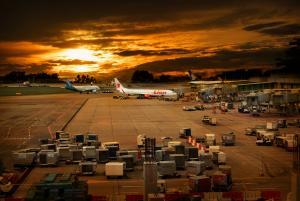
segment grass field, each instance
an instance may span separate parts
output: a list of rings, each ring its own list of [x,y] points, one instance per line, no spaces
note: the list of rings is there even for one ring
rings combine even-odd
[[[0,96],[8,96],[31,95],[35,95],[52,94],[56,94],[71,93],[75,93],[73,92],[60,87],[0,87]]]

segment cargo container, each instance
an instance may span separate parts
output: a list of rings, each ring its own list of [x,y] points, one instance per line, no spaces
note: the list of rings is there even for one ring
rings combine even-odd
[[[56,151],[56,144],[42,144],[41,146],[40,144],[41,150],[51,150]]]
[[[211,190],[211,179],[209,177],[205,176],[194,176],[189,178],[189,186],[192,192],[210,192]]]
[[[218,169],[220,169],[218,170],[225,174],[229,177],[232,177],[231,168],[231,166],[227,165],[219,165]]]
[[[288,140],[288,138],[285,142],[285,147],[286,151],[294,151],[296,148],[294,142],[294,140]]]
[[[180,141],[169,141],[168,144],[169,149],[170,148],[174,148],[176,144],[177,145],[182,145],[182,142]]]
[[[179,145],[180,144],[174,146],[174,147],[176,155],[177,154],[185,154],[185,146],[181,144]]]
[[[278,130],[278,126],[277,122],[267,122],[266,126],[267,130]]]
[[[59,160],[71,160],[71,156],[70,149],[68,146],[59,146],[58,148],[57,146],[57,151],[59,155]]]
[[[213,185],[214,187],[217,186],[224,186],[228,185],[228,182],[227,175],[220,171],[215,171],[217,172],[213,173],[212,178]]]
[[[121,149],[120,148],[119,142],[113,141],[115,142],[106,142],[102,143],[101,147],[102,145],[102,148],[107,148],[112,146],[117,147],[117,150]]]
[[[169,142],[173,140],[173,138],[171,137],[161,137],[162,145],[165,147],[167,147]]]
[[[83,154],[84,158],[88,160],[92,159],[96,159],[96,148],[93,146],[84,146],[83,149]]]
[[[95,146],[97,149],[101,144],[101,142],[99,142],[98,135],[96,134],[88,134],[86,135],[85,144],[88,146]]]
[[[185,155],[183,154],[170,154],[170,160],[174,160],[176,165],[176,169],[185,169]]]
[[[79,165],[80,173],[83,175],[94,175],[96,172],[97,163],[96,162],[86,161],[84,162],[80,162]]]
[[[209,146],[217,144],[216,143],[216,141],[215,134],[205,134],[206,144]]]
[[[58,140],[60,138],[60,134],[65,132],[63,131],[56,131],[55,136],[56,138],[54,139]]]
[[[140,147],[144,147],[145,140],[146,136],[142,134],[141,134],[137,136],[137,146]]]
[[[128,150],[128,155],[132,155],[133,156],[134,164],[136,164],[138,160],[138,150]]]
[[[70,156],[71,154],[70,160],[75,163],[77,163],[81,161],[82,161],[83,157],[82,149],[76,149],[78,150],[72,149],[74,150],[70,150]]]
[[[39,138],[40,145],[47,144],[53,144],[54,143],[52,139],[45,138],[41,138],[40,140]]]
[[[107,147],[108,151],[108,155],[109,159],[113,160],[117,159],[117,151],[119,150],[118,146],[109,146]]]
[[[127,171],[133,171],[134,169],[134,159],[132,158],[135,158],[131,155],[122,155],[118,157],[118,161],[119,159],[120,161],[125,163],[125,166],[124,170]]]
[[[101,163],[105,163],[109,161],[109,158],[108,149],[96,149],[96,156],[97,162]]]
[[[285,142],[287,139],[287,137],[281,136],[276,136],[275,139],[275,145],[278,147],[285,147],[286,143]]]
[[[215,126],[217,125],[217,118],[211,118],[213,117],[209,118],[209,124]]]
[[[206,168],[205,162],[203,161],[189,161],[186,163],[186,167],[187,173],[189,176],[194,175],[192,176],[201,175]]]
[[[123,177],[124,175],[125,163],[123,162],[109,162],[105,164],[105,174],[107,178],[116,177]]]
[[[233,132],[229,132],[231,133],[224,134],[221,136],[222,144],[226,146],[229,145],[233,146],[235,143],[235,134]]]
[[[116,156],[119,157],[124,155],[128,155],[128,151],[126,150],[120,150],[116,151]]]
[[[185,150],[186,159],[189,160],[193,159],[191,158],[197,158],[198,160],[198,148],[196,147],[186,147]]]
[[[192,136],[191,128],[184,128],[180,130],[179,135],[180,138],[186,138],[190,136]]]
[[[23,149],[25,150],[22,150],[16,151],[12,153],[13,161],[14,166],[30,166],[34,165],[37,155],[37,153],[29,150]]]
[[[159,161],[158,164],[158,172],[159,176],[163,177],[167,176],[171,176],[171,177],[175,175],[176,173],[176,165],[175,161]]]
[[[210,153],[219,152],[220,150],[220,146],[211,146],[210,145],[209,150]]]
[[[58,161],[58,152],[56,152],[48,150],[43,150],[38,153],[38,162],[40,166],[53,166],[57,165]]]
[[[225,164],[226,162],[226,154],[223,152],[213,152],[213,162],[217,164]]]
[[[168,160],[167,154],[166,150],[156,150],[155,153],[155,158],[157,162],[161,161],[165,161]]]
[[[84,141],[84,135],[82,134],[75,134],[73,138],[74,138],[74,142],[77,143],[82,143],[83,145]]]
[[[204,161],[205,163],[206,169],[210,169],[213,168],[213,160],[212,162],[213,154],[211,153],[200,153],[200,161]]]

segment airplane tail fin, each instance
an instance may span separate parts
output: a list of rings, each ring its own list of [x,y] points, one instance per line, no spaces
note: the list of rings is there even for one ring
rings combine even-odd
[[[123,85],[121,84],[117,78],[114,78],[114,81],[116,89],[117,90],[122,93],[125,93]]]
[[[68,80],[66,80],[65,88],[70,90],[74,90],[75,89],[71,82]]]
[[[188,71],[190,79],[193,81],[195,81],[197,78],[192,72],[191,70]]]

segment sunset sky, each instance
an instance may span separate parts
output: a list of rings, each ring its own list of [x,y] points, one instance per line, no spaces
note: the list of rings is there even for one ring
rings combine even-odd
[[[97,77],[109,77],[119,75],[130,74],[137,69],[149,70],[155,74],[167,73],[172,74],[183,74],[190,69],[196,72],[212,73],[225,70],[251,68],[271,68],[275,66],[275,59],[281,56],[289,41],[293,38],[300,36],[300,28],[299,1],[285,0],[280,1],[272,0],[253,0],[249,1],[233,0],[109,0],[84,0],[80,1],[72,0],[67,1],[59,0],[0,0],[0,74],[2,75],[13,70],[21,70],[30,73],[40,72],[59,73],[60,77],[73,76],[79,73],[88,73]]]

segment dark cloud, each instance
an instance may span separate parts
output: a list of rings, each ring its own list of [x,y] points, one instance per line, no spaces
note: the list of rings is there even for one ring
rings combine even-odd
[[[215,55],[211,56],[203,57],[190,57],[162,60],[147,63],[136,66],[135,68],[138,69],[148,70],[153,72],[174,71],[186,71],[186,69],[204,69],[227,69],[250,68],[255,68],[259,67],[268,68],[273,67],[275,62],[274,58],[279,57],[283,54],[283,49],[279,48],[278,49],[272,48],[263,48],[265,49],[255,50],[236,51],[230,50],[221,50],[217,51]]]
[[[263,29],[259,31],[259,32],[270,35],[275,36],[295,35],[299,35],[300,33],[300,24],[289,24],[281,26],[271,28]]]
[[[244,30],[249,31],[255,31],[263,29],[272,27],[284,24],[286,22],[280,21],[275,21],[277,22],[262,23],[251,25],[244,27]]]
[[[249,31],[254,31],[274,36],[291,35],[299,35],[300,33],[300,24],[287,24],[286,22],[280,21],[276,21],[278,22],[262,23],[256,24],[247,26],[243,28],[244,30]]]
[[[38,64],[33,63],[31,64],[0,64],[0,75],[3,75],[9,72],[14,71],[24,71],[27,73],[36,73],[45,72],[51,70],[53,66],[54,65],[46,63]]]
[[[62,65],[78,65],[91,64],[95,64],[98,62],[92,61],[87,61],[76,59],[72,59],[74,60],[49,60],[46,62],[50,63]]]
[[[117,25],[129,23],[143,23],[168,22],[180,25],[179,21],[183,19],[204,19],[204,23],[187,25],[191,28],[206,26],[212,27],[228,25],[237,20],[247,20],[253,18],[269,17],[266,13],[273,12],[274,8],[278,7],[282,10],[297,10],[299,3],[293,0],[285,1],[275,1],[267,0],[261,1],[255,0],[246,3],[235,0],[222,1],[214,0],[205,0],[201,1],[197,0],[163,0],[154,0],[150,1],[142,0],[137,0],[125,1],[121,0],[101,1],[95,0],[79,1],[47,0],[43,1],[37,0],[28,0],[24,1],[16,0],[2,0],[0,3],[0,26],[2,31],[0,33],[0,40],[19,40],[46,41],[50,39],[54,39],[61,34],[63,30],[81,27],[88,22],[107,22],[116,23]],[[128,34],[133,32],[127,31],[125,27],[121,32],[110,30],[108,32],[104,26],[99,28],[108,36],[119,34]],[[162,27],[162,30],[147,29],[136,29],[136,34],[156,33],[163,30],[169,30]],[[205,12],[210,11],[225,11],[233,11],[226,14],[216,12],[211,14]],[[179,30],[187,28],[184,25],[182,28],[178,27]],[[193,17],[191,13],[195,14]]]
[[[164,50],[126,50],[116,53],[117,55],[122,56],[134,56],[138,55],[145,56],[163,56],[167,55],[182,54],[187,54],[192,52],[190,50],[182,49],[166,49]]]

